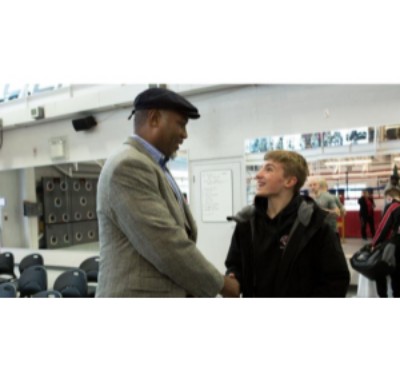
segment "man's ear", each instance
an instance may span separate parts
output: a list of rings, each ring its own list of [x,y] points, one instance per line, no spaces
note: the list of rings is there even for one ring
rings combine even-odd
[[[148,117],[150,125],[150,127],[154,127],[152,128],[158,127],[160,121],[161,115],[160,111],[155,109],[151,109],[148,113]]]
[[[285,187],[288,188],[292,188],[297,184],[298,180],[295,176],[291,176],[287,178],[286,177],[285,183]]]

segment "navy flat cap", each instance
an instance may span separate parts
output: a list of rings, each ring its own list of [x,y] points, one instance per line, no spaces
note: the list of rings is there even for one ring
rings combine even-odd
[[[189,118],[194,119],[198,119],[200,116],[198,109],[182,96],[170,90],[163,88],[149,88],[138,95],[135,99],[133,103],[133,110],[131,114],[128,119],[130,119],[135,112],[140,110],[155,109],[159,109],[170,110],[178,112],[185,115]]]

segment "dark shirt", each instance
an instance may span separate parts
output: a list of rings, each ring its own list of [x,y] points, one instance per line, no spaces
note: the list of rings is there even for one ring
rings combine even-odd
[[[276,279],[288,237],[297,215],[297,211],[301,200],[301,196],[295,196],[292,200],[279,214],[272,219],[266,214],[267,208],[267,199],[263,198],[256,199],[256,221],[255,226],[256,230],[255,235],[254,267],[255,275],[255,296],[260,297],[271,297],[276,296]]]
[[[373,216],[373,210],[375,203],[374,204],[374,199],[371,197],[370,197],[363,196],[358,199],[358,203],[360,206],[359,215],[360,213],[361,218],[367,219],[368,218],[371,216]],[[369,212],[369,208],[371,209],[371,213]],[[370,207],[367,205],[370,204]]]

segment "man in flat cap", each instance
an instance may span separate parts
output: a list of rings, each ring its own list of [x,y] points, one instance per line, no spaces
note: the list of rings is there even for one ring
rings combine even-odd
[[[174,156],[182,142],[187,138],[186,126],[189,118],[196,119],[200,117],[197,108],[183,97],[169,90],[160,88],[150,88],[138,95],[134,102],[134,135],[128,138],[123,147],[106,161],[99,179],[97,200],[100,244],[100,268],[96,297],[214,297],[218,294],[225,296],[238,296],[240,289],[236,279],[224,276],[203,256],[196,246],[197,228],[183,196],[166,166],[167,161]]]

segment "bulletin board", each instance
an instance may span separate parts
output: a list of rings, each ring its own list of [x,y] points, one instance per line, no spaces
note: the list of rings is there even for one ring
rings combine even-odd
[[[205,171],[201,172],[201,206],[202,222],[227,222],[227,216],[232,216],[233,212],[233,191],[232,170],[216,170],[214,171]]]

